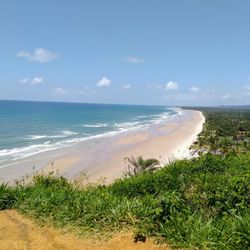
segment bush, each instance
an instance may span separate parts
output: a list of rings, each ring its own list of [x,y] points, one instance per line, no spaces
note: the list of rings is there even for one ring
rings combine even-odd
[[[15,192],[12,188],[8,187],[7,184],[1,184],[0,187],[0,210],[8,209],[12,208],[16,201],[16,197]]]

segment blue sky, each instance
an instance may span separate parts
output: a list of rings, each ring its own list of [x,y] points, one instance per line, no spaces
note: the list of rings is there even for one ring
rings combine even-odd
[[[177,105],[250,104],[250,1],[212,0],[207,1],[193,0],[128,0],[124,1],[116,0],[72,0],[44,0],[40,1],[28,0],[0,1],[0,52],[1,56],[0,79],[0,99],[5,99],[108,103]]]

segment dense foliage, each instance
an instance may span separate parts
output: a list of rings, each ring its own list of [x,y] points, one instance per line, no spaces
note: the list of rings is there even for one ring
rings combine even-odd
[[[237,108],[195,108],[193,109],[201,110],[206,118],[206,122],[203,128],[202,132],[199,136],[198,144],[194,145],[194,148],[198,149],[205,152],[209,151],[213,153],[226,155],[227,154],[239,154],[250,151],[250,108],[241,109]]]

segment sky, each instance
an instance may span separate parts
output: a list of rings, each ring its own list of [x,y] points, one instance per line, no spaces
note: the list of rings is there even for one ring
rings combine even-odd
[[[0,53],[1,57],[0,76],[0,99],[16,100],[55,101],[93,103],[164,105],[183,105],[202,106],[250,104],[250,1],[246,0],[125,0],[36,0],[2,0],[0,4]]]

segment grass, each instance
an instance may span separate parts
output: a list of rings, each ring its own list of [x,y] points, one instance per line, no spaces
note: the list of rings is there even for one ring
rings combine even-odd
[[[23,213],[43,223],[51,223],[58,227],[71,227],[86,232],[92,232],[104,234],[129,228],[134,230],[136,237],[145,236],[151,236],[168,243],[174,247],[198,249],[250,249],[250,155],[230,156],[225,157],[208,154],[197,159],[178,161],[154,173],[146,173],[140,175],[117,181],[108,186],[102,184],[94,186],[79,187],[60,176],[48,175],[38,175],[34,177],[33,182],[27,185],[20,183],[15,187],[9,187],[5,185],[0,185],[0,209],[14,208]]]

